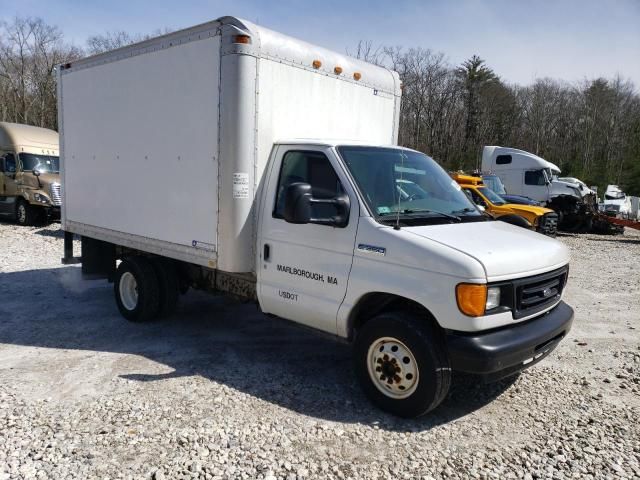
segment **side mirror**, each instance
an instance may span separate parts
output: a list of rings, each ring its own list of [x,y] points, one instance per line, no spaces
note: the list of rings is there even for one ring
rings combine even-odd
[[[33,169],[32,172],[34,176],[38,177],[42,174],[41,173],[39,170],[35,169]]]
[[[339,228],[344,228],[348,223],[350,208],[350,202],[347,195],[340,195],[336,197],[327,199],[319,199],[313,198],[311,185],[297,182],[288,186],[285,195],[284,218],[288,223],[301,224],[312,223],[333,226]],[[336,215],[326,218],[312,218],[312,204],[324,204],[333,205],[336,210]]]
[[[285,193],[284,218],[288,223],[301,224],[310,223],[311,215],[311,207],[312,189],[310,185],[305,183],[293,183],[288,186]]]

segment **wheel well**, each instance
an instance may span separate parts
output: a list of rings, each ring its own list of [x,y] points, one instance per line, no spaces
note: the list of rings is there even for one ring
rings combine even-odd
[[[497,218],[497,220],[517,226],[525,228],[532,228],[532,223],[528,221],[525,217],[517,214],[507,214],[501,216]]]
[[[381,313],[391,311],[410,311],[416,313],[423,314],[426,320],[433,323],[437,328],[440,328],[434,317],[429,310],[419,303],[413,300],[398,295],[382,292],[372,292],[363,296],[352,310],[348,320],[348,340],[352,341],[358,329],[370,319]]]

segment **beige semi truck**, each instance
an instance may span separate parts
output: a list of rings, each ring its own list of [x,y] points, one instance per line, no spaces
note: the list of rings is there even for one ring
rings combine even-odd
[[[0,218],[9,218],[24,226],[60,218],[61,199],[59,165],[59,146],[58,133],[49,129],[13,123],[0,122]]]

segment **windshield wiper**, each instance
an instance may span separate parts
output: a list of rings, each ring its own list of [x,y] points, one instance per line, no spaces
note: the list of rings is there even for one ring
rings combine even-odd
[[[457,210],[455,210],[451,212],[452,214],[472,212],[476,212],[477,210],[471,207],[465,207],[465,208]]]
[[[378,215],[381,216],[386,216],[390,217],[395,216],[399,213],[401,217],[404,216],[410,216],[415,218],[416,214],[426,213],[438,215],[442,217],[448,218],[458,222],[462,221],[460,217],[456,215],[448,214],[443,212],[427,209],[421,209],[417,210],[409,209],[404,209],[397,212],[390,212]]]

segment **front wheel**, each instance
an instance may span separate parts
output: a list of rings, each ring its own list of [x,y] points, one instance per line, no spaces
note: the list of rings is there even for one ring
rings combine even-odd
[[[354,348],[354,358],[355,368],[360,384],[371,401],[381,409],[398,416],[408,418],[418,417],[436,408],[446,398],[451,382],[451,370],[442,335],[428,317],[412,313],[398,312],[391,312],[381,314],[367,322],[357,333]]]
[[[17,201],[16,208],[15,217],[17,223],[22,226],[30,226],[34,224],[36,219],[36,213],[34,210],[34,208],[25,201],[21,199]]]

